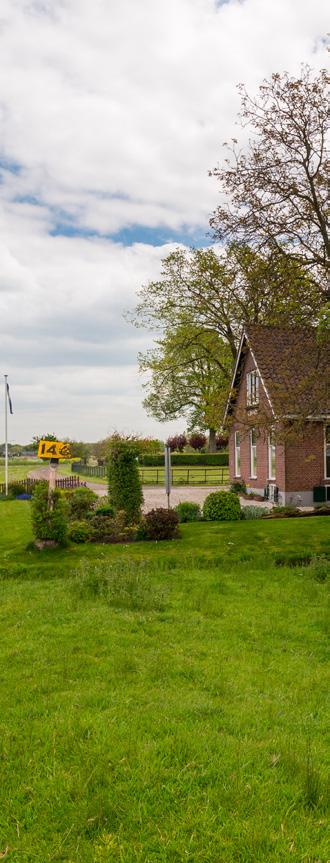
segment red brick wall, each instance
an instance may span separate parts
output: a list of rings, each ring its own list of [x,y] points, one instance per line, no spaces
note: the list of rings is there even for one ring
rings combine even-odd
[[[229,438],[229,463],[230,479],[235,480],[235,448],[234,443],[235,431],[239,431],[241,436],[241,477],[248,487],[262,489],[266,486],[269,480],[268,469],[268,433],[257,431],[257,478],[251,478],[250,449],[250,430],[254,415],[258,417],[258,408],[246,410],[246,399],[247,385],[246,380],[248,372],[255,368],[255,363],[249,350],[245,360],[235,407],[235,412],[241,417],[247,417],[245,422],[234,421]],[[273,481],[280,487],[284,489],[285,472],[283,447],[277,445],[276,452],[276,477]],[[270,417],[271,411],[266,394],[260,380],[259,385],[259,409]]]
[[[292,443],[286,443],[286,491],[306,491],[325,482],[324,473],[324,424],[321,422],[310,422],[306,428],[303,435],[298,438]]]
[[[293,492],[308,491],[325,482],[324,473],[324,424],[320,422],[311,422],[306,427],[304,434],[297,436],[293,443],[276,444],[276,477],[272,480],[278,487],[280,491]],[[266,486],[270,478],[268,474],[268,434],[261,431],[257,432],[257,478],[250,478],[250,430],[248,426],[253,422],[253,412],[246,410],[246,377],[248,372],[255,368],[255,363],[249,350],[245,360],[235,407],[235,411],[240,417],[241,421],[235,420],[230,433],[229,442],[229,461],[230,479],[235,480],[235,464],[234,435],[235,431],[239,431],[241,436],[241,477],[248,487],[262,489]],[[260,380],[259,387],[259,400],[260,410],[271,415],[268,399]]]

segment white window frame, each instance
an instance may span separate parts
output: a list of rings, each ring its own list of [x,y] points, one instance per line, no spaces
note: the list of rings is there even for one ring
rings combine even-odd
[[[259,375],[256,369],[255,369],[247,373],[247,406],[253,406],[259,404]]]
[[[268,438],[268,480],[276,480],[276,444],[274,438],[274,431],[270,431]],[[273,463],[273,455],[274,459],[275,468],[273,473],[272,467]]]
[[[325,424],[324,429],[324,477],[326,480],[330,479],[330,472],[329,470],[329,475],[327,475],[328,471],[327,470],[327,449],[329,448],[330,451],[330,424]],[[327,437],[329,437],[329,439],[327,442]]]
[[[236,431],[235,430],[234,439],[235,461],[235,477],[241,477],[241,449],[240,432]],[[238,438],[238,443],[237,441]]]
[[[257,479],[257,434],[256,429],[251,429],[250,434],[250,479]],[[255,436],[255,443],[253,443],[253,436]]]

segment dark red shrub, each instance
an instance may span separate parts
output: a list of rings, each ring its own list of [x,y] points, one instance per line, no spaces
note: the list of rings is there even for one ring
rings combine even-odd
[[[206,445],[207,440],[206,435],[202,432],[193,432],[189,437],[189,444],[193,449],[197,451],[201,451]]]
[[[179,434],[168,438],[166,444],[170,447],[171,451],[175,451],[182,452],[187,443],[187,439],[185,434]]]
[[[216,449],[218,450],[222,450],[227,448],[228,444],[228,435],[224,434],[217,434],[216,437]]]
[[[156,508],[147,513],[143,519],[142,528],[142,535],[144,539],[157,541],[173,539],[179,537],[178,525],[179,521],[177,513],[172,509],[160,508]]]

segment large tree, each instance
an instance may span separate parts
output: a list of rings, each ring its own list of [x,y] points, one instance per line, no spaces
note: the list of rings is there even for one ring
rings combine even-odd
[[[221,424],[225,397],[229,387],[231,366],[236,357],[238,343],[244,322],[303,326],[317,320],[322,303],[322,293],[309,274],[293,258],[265,252],[261,254],[248,247],[234,244],[227,250],[177,248],[164,259],[160,280],[150,282],[140,290],[138,304],[133,317],[136,324],[160,333],[154,348],[139,357],[141,371],[152,373],[146,386],[148,393],[144,404],[149,414],[162,421],[186,416],[191,427],[195,425],[210,431],[210,447],[214,445],[215,432]]]
[[[145,385],[148,394],[143,404],[148,413],[161,421],[172,420],[185,416],[188,420],[188,428],[198,427],[209,431],[209,447],[211,451],[216,449],[216,432],[221,423],[230,381],[232,362],[232,355],[228,345],[216,332],[196,330],[191,326],[186,326],[182,324],[157,340],[155,348],[140,356],[140,370],[151,373],[149,380]]]
[[[197,341],[203,332],[215,332],[228,343],[234,360],[243,324],[247,322],[301,326],[317,319],[323,301],[322,292],[309,274],[294,260],[285,256],[265,252],[261,254],[248,247],[234,244],[226,250],[177,248],[163,260],[160,280],[148,282],[139,292],[139,300],[133,316],[134,324],[167,334],[174,332],[178,326],[192,327],[191,337]]]
[[[216,241],[241,243],[257,248],[288,255],[311,269],[326,293],[330,287],[328,283],[330,247],[328,215],[329,193],[329,154],[327,150],[329,123],[328,100],[327,96],[329,79],[324,69],[316,74],[306,65],[297,79],[286,74],[275,74],[261,85],[255,99],[249,96],[244,86],[240,85],[242,104],[240,118],[242,126],[251,129],[253,136],[246,147],[240,149],[236,139],[228,146],[225,161],[211,172],[220,183],[221,201],[210,221]]]

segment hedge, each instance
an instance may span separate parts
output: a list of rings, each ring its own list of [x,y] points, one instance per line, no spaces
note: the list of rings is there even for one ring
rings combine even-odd
[[[200,466],[204,467],[213,466],[228,466],[228,452],[224,452],[220,453],[171,453],[171,466]],[[146,467],[164,467],[164,455],[156,455],[146,454],[139,457],[139,465]]]

